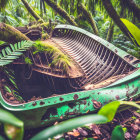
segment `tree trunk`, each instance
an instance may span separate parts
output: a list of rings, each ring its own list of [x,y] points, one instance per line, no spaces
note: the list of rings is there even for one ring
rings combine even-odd
[[[137,16],[138,21],[140,21],[140,6],[136,5],[136,4],[134,0],[127,0],[126,5],[133,13],[136,18]],[[124,0],[120,0],[122,1]]]
[[[98,31],[98,29],[94,20],[90,12],[88,11],[87,10],[85,6],[81,3],[79,3],[78,6],[79,9],[81,10],[88,21],[92,28],[94,33],[97,35],[99,34]]]
[[[2,9],[3,11],[6,6],[8,2],[8,0],[0,0],[0,12]]]
[[[120,19],[119,15],[118,15],[113,6],[110,0],[104,0],[102,1],[105,8],[109,15],[118,26],[123,33],[128,37],[131,39],[129,35],[130,35],[129,31],[128,30],[121,20]]]
[[[72,19],[68,13],[54,2],[55,1],[49,0],[45,0],[46,3],[53,9],[61,16],[67,21],[71,24],[75,26],[77,26],[76,22]]]
[[[26,0],[21,0],[30,14],[38,21],[42,23],[44,22],[42,18],[31,8],[33,7],[30,7],[30,6]]]
[[[0,40],[10,43],[15,43],[19,42],[23,40],[30,40],[27,36],[23,34],[19,31],[13,27],[4,23],[0,23]]]
[[[114,28],[114,23],[111,23],[109,28],[106,40],[110,42],[111,42],[113,36]]]

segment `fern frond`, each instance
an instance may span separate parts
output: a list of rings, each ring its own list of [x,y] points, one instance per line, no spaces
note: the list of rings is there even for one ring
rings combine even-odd
[[[13,45],[11,43],[10,46],[5,48],[1,50],[0,55],[0,66],[4,66],[9,64],[11,63],[16,59],[20,57],[23,53],[25,51],[31,47],[33,46],[34,42],[30,41],[23,41],[19,42]]]

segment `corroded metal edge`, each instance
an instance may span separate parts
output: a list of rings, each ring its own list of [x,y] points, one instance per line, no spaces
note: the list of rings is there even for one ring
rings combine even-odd
[[[112,88],[116,89],[116,87],[121,89],[122,84],[123,85],[125,86],[127,82],[127,84],[136,84],[139,89],[138,95],[139,93],[140,95],[140,69],[139,69],[132,74],[127,76],[122,79],[119,80],[111,85],[107,87],[102,88],[93,90],[88,90],[77,92],[70,93],[66,94],[59,95],[54,97],[45,98],[34,101],[28,102],[29,103],[15,104],[15,105],[8,102],[4,100],[3,96],[2,95],[0,91],[0,99],[1,105],[5,107],[6,109],[15,111],[24,110],[35,109],[40,107],[56,105],[57,104],[66,102],[70,102],[74,100],[74,95],[78,95],[78,100],[82,100],[84,98],[89,98],[90,94],[94,92],[96,93],[98,91],[104,92],[104,90],[108,90]],[[131,82],[137,80],[138,78],[139,80],[139,82]],[[46,104],[40,104],[40,102],[44,102]],[[120,94],[122,94],[123,97],[123,94],[127,94],[125,92]],[[115,95],[113,94],[112,94],[113,97]],[[117,93],[119,92],[115,93],[115,94],[119,94]],[[102,94],[99,96],[100,97]]]
[[[18,117],[25,122],[25,127],[34,127],[47,125],[51,122],[70,118],[74,117],[78,115],[86,114],[93,111],[97,110],[109,102],[117,100],[130,100],[130,99],[138,97],[140,94],[140,77],[135,78],[131,79],[131,81],[126,81],[126,82],[119,85],[114,86],[110,87],[87,91],[78,92],[67,94],[57,96],[48,98],[41,99],[36,101],[33,101],[28,103],[17,105],[13,105],[6,102],[4,100],[1,94],[0,95],[1,104],[4,109],[6,109],[12,113],[13,113]]]

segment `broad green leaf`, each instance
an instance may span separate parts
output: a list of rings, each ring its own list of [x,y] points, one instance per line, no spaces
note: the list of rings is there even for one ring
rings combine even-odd
[[[139,109],[140,111],[140,105],[136,104],[135,102],[127,101],[119,101],[121,105],[127,105],[135,107]]]
[[[9,124],[13,125],[17,127],[23,127],[23,122],[17,118],[12,114],[2,109],[0,109],[0,122]]]
[[[101,108],[98,113],[100,115],[102,115],[108,118],[108,122],[112,121],[116,113],[119,106],[120,106],[120,102],[118,101],[113,101],[115,102],[111,102]]]
[[[125,25],[130,32],[131,34],[134,38],[138,44],[139,46],[140,44],[140,29],[132,23],[125,19],[121,18],[121,20]]]
[[[4,124],[4,127],[5,133],[9,139],[14,140],[22,140],[23,136],[23,127],[19,128],[21,127],[16,127],[12,125],[6,124]]]
[[[93,123],[96,124],[101,124],[106,122],[107,120],[107,118],[101,115],[86,115],[84,116],[83,116],[71,119],[60,123],[56,125],[50,127],[44,130],[32,138],[31,140],[48,140],[46,139],[51,138],[59,134],[61,134],[69,131],[75,128],[86,125],[87,124]]]
[[[23,128],[24,124],[23,126],[23,122],[10,113],[2,109],[0,109],[0,122],[4,123],[5,134],[6,133],[8,137],[9,138],[13,140],[22,140],[23,136],[24,129]]]
[[[111,136],[111,140],[125,140],[124,133],[124,132],[121,126],[119,125],[115,127],[113,131]]]
[[[138,133],[137,137],[136,135],[136,140],[140,140],[140,133]]]
[[[135,102],[125,101],[115,101],[111,102],[108,104],[104,106],[99,110],[98,114],[101,115],[102,115],[108,118],[108,121],[106,122],[108,122],[112,121],[120,105],[127,105],[135,107],[139,109],[140,109],[140,105],[136,104]]]

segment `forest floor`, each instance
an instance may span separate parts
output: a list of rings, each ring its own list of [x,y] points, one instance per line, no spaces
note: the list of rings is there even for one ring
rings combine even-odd
[[[78,128],[63,134],[58,136],[54,137],[54,140],[91,140],[93,139],[98,140],[110,140],[111,138],[111,134],[116,125],[120,125],[124,128],[126,132],[125,135],[125,139],[128,140],[135,140],[136,137],[140,131],[140,111],[135,110],[135,108],[131,108],[121,112],[118,112],[112,122],[108,123],[109,124],[104,124],[100,125],[90,124],[84,127],[80,127]],[[33,136],[38,133],[45,128],[39,128],[35,129],[25,130],[25,135],[24,139],[27,140],[31,138]],[[57,122],[53,124],[55,125],[59,123]],[[139,100],[140,98],[139,99],[136,100]]]

